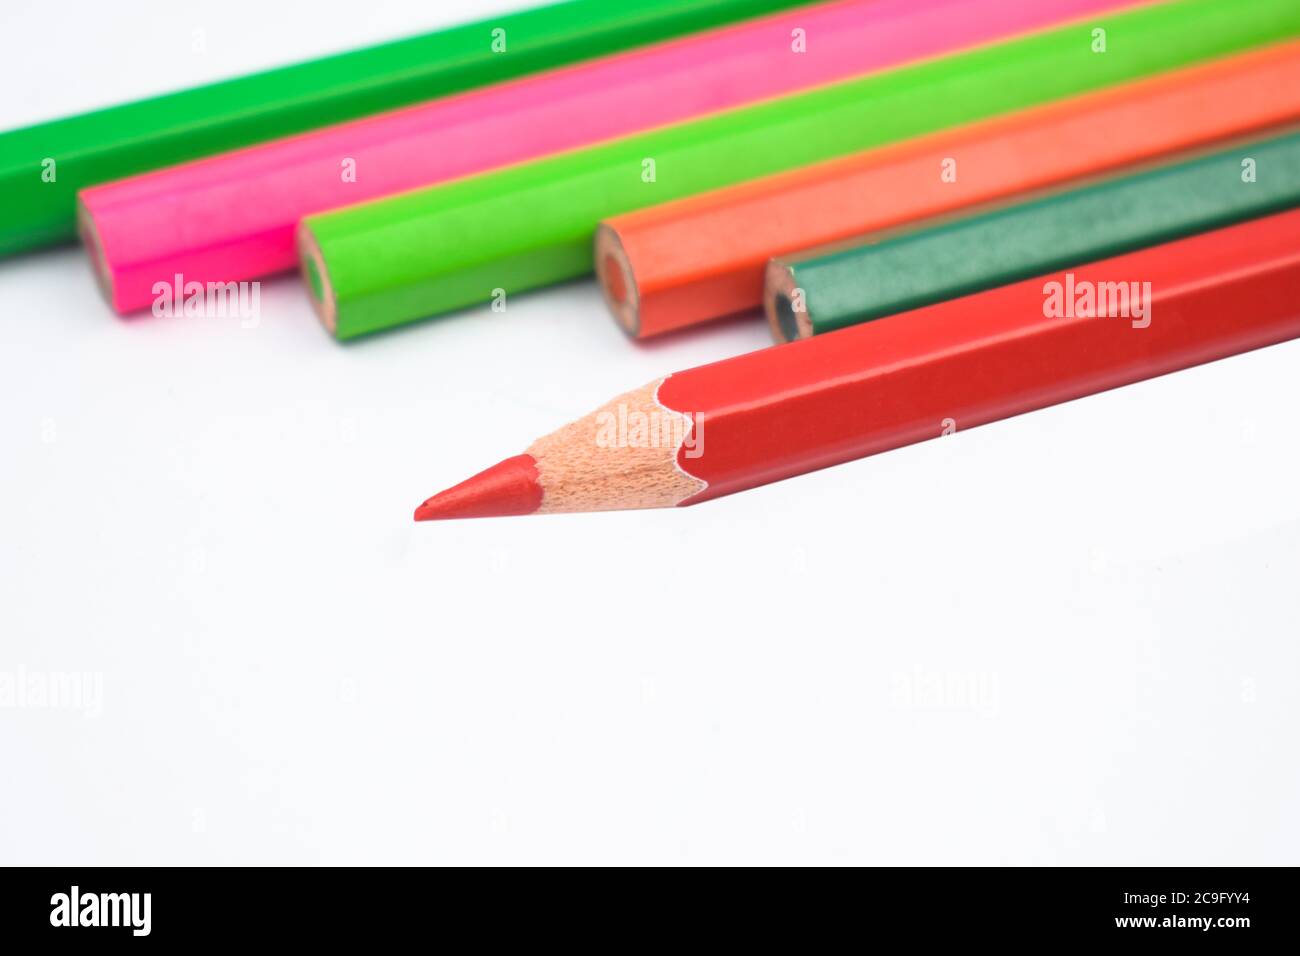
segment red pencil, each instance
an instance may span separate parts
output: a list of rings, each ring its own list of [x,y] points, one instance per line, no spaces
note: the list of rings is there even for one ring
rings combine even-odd
[[[428,500],[415,512],[416,520],[687,505],[1276,343],[1300,336],[1300,209],[1167,244],[667,376],[625,395],[537,442],[520,454]]]

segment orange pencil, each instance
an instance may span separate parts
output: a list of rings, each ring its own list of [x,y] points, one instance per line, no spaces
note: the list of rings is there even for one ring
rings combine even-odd
[[[648,337],[761,306],[765,264],[772,258],[1128,166],[1300,119],[1300,40],[1290,42],[948,131],[615,217],[602,224],[596,238],[596,265],[605,298],[619,323],[633,337]]]

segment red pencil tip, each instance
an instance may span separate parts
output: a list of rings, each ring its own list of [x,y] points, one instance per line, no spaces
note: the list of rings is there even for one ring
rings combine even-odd
[[[540,507],[543,495],[534,458],[526,454],[509,458],[469,479],[426,500],[413,514],[416,521],[532,514]]]

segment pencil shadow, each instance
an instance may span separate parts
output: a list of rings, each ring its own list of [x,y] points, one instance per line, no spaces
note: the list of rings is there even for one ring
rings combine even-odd
[[[757,308],[722,316],[646,339],[629,339],[637,349],[650,353],[671,349],[689,337],[714,334],[727,334],[731,332],[746,331],[756,326],[767,327],[766,317],[761,309]]]

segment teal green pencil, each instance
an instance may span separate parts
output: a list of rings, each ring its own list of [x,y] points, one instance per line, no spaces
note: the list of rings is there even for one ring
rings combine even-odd
[[[1300,4],[1292,0],[1175,0],[1129,9],[952,56],[868,76],[515,167],[304,219],[299,238],[304,270],[325,324],[344,339],[591,273],[593,233],[601,219],[693,194],[1191,64],[1300,34]],[[1105,52],[1098,52],[1096,30],[1105,30]]]
[[[765,300],[769,320],[778,341],[802,338],[1103,259],[1300,206],[1300,133],[1246,142],[1207,155],[906,234],[825,253],[813,252],[775,260],[768,265]]]

